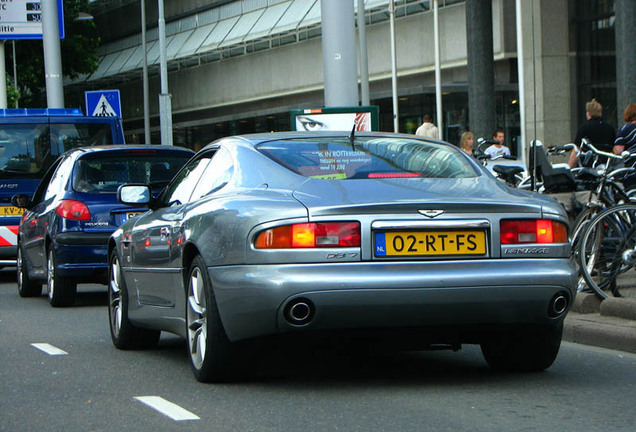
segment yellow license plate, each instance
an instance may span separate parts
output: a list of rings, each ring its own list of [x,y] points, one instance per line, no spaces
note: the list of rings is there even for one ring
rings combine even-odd
[[[13,206],[1,206],[0,209],[0,216],[20,216],[24,213],[24,209],[22,208],[17,207]]]
[[[459,255],[486,255],[486,236],[484,231],[474,230],[459,230],[457,231],[398,231],[376,232],[374,236],[375,256],[380,257],[403,256],[436,256]]]

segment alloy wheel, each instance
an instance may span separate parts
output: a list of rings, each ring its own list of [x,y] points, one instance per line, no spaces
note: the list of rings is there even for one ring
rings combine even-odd
[[[201,270],[196,266],[191,273],[188,287],[187,312],[188,345],[193,366],[197,369],[201,368],[205,360],[207,341],[207,314],[205,284]]]
[[[119,337],[122,321],[121,288],[121,275],[118,258],[115,257],[111,263],[109,286],[109,300],[111,328],[115,337]]]
[[[49,300],[53,299],[55,287],[55,263],[54,259],[53,250],[48,251],[47,268],[47,291]]]
[[[23,283],[23,259],[21,249],[21,247],[18,247],[17,254],[16,262],[17,272],[17,279],[18,289],[22,291]]]

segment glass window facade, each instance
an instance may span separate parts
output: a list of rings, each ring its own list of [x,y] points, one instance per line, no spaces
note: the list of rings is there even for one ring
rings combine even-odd
[[[573,31],[575,35],[574,39],[576,55],[577,70],[577,95],[578,99],[577,112],[577,118],[581,123],[585,118],[585,103],[594,98],[604,106],[603,118],[616,129],[616,68],[615,45],[615,25],[614,0],[584,0],[575,2],[577,7],[573,8],[575,15]]]

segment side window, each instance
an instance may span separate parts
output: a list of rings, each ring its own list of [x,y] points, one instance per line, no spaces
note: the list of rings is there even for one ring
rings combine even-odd
[[[165,205],[170,205],[174,203],[178,203],[183,204],[188,202],[196,185],[215,152],[207,152],[188,164],[180,171],[167,188],[164,193],[164,197],[163,201]]]
[[[53,175],[59,166],[63,159],[64,158],[58,158],[49,168],[45,173],[40,182],[31,199],[31,204],[36,204],[42,201],[45,193]]]
[[[62,161],[53,175],[46,189],[44,197],[45,201],[53,198],[62,192],[68,182],[71,175],[72,169],[74,163],[74,159],[68,158]]]
[[[228,151],[224,149],[220,149],[214,156],[204,172],[191,197],[191,200],[195,200],[217,190],[225,185],[231,178],[233,171],[233,163],[232,158]]]

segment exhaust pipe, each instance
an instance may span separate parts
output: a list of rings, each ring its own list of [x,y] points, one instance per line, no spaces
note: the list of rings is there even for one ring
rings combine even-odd
[[[306,299],[296,299],[288,303],[285,309],[284,316],[289,323],[293,325],[304,325],[309,323],[313,319],[314,313],[314,306],[312,302]]]
[[[568,306],[569,301],[567,295],[563,293],[557,293],[550,302],[548,310],[548,315],[551,317],[557,317],[564,313]]]

